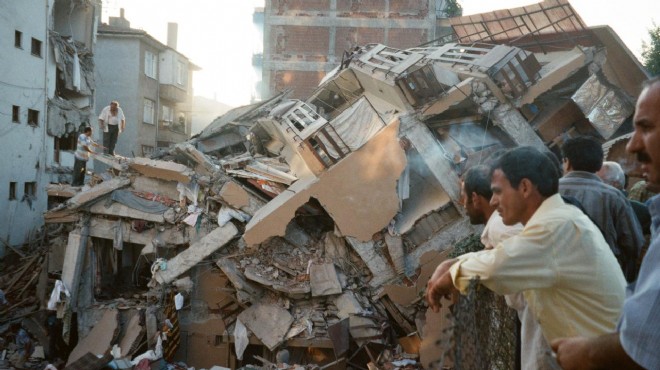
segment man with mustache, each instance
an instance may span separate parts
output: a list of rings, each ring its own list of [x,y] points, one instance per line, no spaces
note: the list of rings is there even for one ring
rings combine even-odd
[[[552,346],[556,353],[558,362],[565,370],[614,369],[660,369],[660,352],[658,346],[660,339],[660,240],[658,233],[660,229],[660,197],[650,198],[650,210],[652,218],[652,227],[655,231],[653,240],[644,259],[636,282],[628,286],[628,295],[624,303],[623,312],[618,324],[616,332],[593,338],[561,338],[554,341]],[[660,76],[646,82],[637,103],[634,119],[635,130],[627,146],[628,151],[636,154],[637,158],[642,164],[642,169],[647,175],[647,180],[652,184],[660,184]]]

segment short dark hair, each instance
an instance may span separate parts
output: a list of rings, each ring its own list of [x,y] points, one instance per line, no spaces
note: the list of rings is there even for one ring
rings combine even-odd
[[[546,154],[533,147],[528,146],[524,146],[509,150],[492,166],[491,175],[496,170],[501,170],[513,187],[517,189],[524,178],[528,179],[532,184],[536,186],[540,194],[546,198],[558,193],[559,176],[555,166]]]
[[[84,126],[83,133],[91,132],[92,131],[92,127],[88,126],[86,126],[85,128]]]
[[[465,192],[468,197],[469,198],[473,192],[489,200],[491,199],[492,195],[490,176],[490,167],[482,165],[476,165],[467,170],[463,176],[463,181]]]
[[[554,152],[548,150],[543,152],[553,164],[555,167],[557,174],[558,178],[562,177],[563,172],[562,163]]]
[[[583,136],[579,137],[571,138],[565,141],[561,148],[562,154],[564,158],[568,159],[573,170],[595,173],[602,167],[603,159],[603,150],[601,144],[592,138]]]

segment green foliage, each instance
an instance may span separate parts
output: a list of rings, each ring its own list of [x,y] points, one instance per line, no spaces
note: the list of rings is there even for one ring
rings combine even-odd
[[[660,26],[657,26],[654,21],[652,28],[648,30],[650,38],[650,43],[642,42],[642,56],[644,65],[648,71],[652,76],[660,75]]]
[[[463,11],[463,10],[461,6],[457,1],[458,0],[447,0],[447,5],[445,9],[445,13],[447,14],[447,17],[452,17],[461,16]]]

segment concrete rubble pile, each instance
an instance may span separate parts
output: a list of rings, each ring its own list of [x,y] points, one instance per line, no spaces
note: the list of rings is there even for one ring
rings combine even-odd
[[[201,368],[250,366],[261,368],[426,368],[439,358],[438,343],[448,344],[447,311],[436,314],[427,310],[422,298],[426,282],[436,265],[446,258],[455,243],[480,230],[470,225],[460,204],[459,176],[497,150],[523,144],[555,150],[568,136],[591,135],[606,141],[630,132],[630,117],[640,81],[645,77],[635,59],[608,27],[572,30],[588,37],[552,38],[545,27],[523,48],[507,39],[482,41],[460,33],[465,17],[451,19],[456,41],[401,51],[378,43],[358,48],[326,77],[314,94],[304,101],[287,99],[286,92],[254,105],[237,108],[220,117],[189,141],[155,154],[152,158],[129,158],[95,155],[97,166],[108,168],[82,189],[53,185],[49,190],[53,207],[45,215],[51,239],[62,241],[50,247],[62,293],[51,298],[66,326],[77,320],[78,341],[68,358],[69,367],[89,354],[114,356],[117,368],[142,368],[146,362]],[[565,1],[547,1],[537,6],[567,6],[578,24],[583,24]],[[612,72],[626,69],[626,76]]]

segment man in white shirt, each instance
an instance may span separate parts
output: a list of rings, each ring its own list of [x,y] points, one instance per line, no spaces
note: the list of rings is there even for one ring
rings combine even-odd
[[[103,143],[106,148],[108,154],[115,155],[115,147],[118,137],[125,129],[125,117],[117,101],[112,101],[109,106],[106,106],[101,112],[99,116],[99,126],[103,131]]]
[[[90,148],[93,146],[100,146],[91,139],[92,133],[92,127],[85,127],[83,133],[79,135],[76,150],[74,154],[74,165],[71,186],[83,186],[86,170],[86,165],[89,158],[89,153],[96,153]]]

